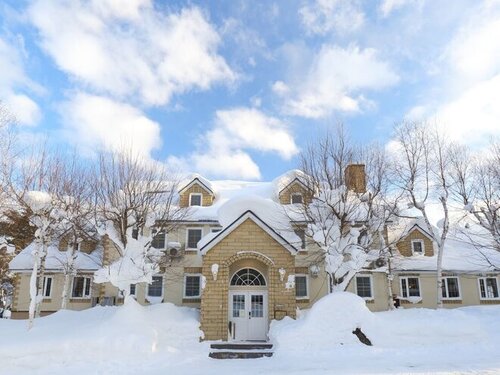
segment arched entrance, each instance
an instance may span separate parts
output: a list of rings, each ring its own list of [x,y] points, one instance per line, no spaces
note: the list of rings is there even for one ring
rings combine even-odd
[[[267,339],[268,323],[268,283],[262,272],[255,268],[247,267],[243,267],[234,272],[230,278],[229,288],[228,309],[229,333],[229,339],[236,341],[258,341]]]

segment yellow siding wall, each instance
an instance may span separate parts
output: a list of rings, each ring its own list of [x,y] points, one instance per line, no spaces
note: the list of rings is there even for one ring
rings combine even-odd
[[[434,254],[433,245],[432,241],[417,228],[415,228],[402,240],[397,243],[396,246],[399,251],[401,255],[408,257],[414,255],[412,254],[411,241],[414,240],[422,240],[424,243],[424,256],[433,256]]]
[[[295,271],[295,264],[293,255],[250,219],[248,219],[206,253],[203,260],[203,274],[206,278],[207,284],[202,296],[201,309],[201,328],[204,333],[204,340],[228,340],[228,291],[231,265],[236,262],[240,262],[246,259],[252,259],[261,263],[263,267],[267,268],[268,292],[268,310],[270,319],[280,319],[285,316],[295,317],[296,310],[295,295],[295,289],[285,289],[286,278],[281,282],[278,270],[283,267],[286,271],[286,275],[292,275]],[[219,264],[219,271],[217,280],[213,280],[211,269],[212,264]],[[265,256],[259,255],[257,253],[265,254]]]
[[[202,206],[211,206],[213,202],[214,197],[205,189],[201,186],[199,184],[195,183],[190,187],[182,192],[180,195],[180,201],[179,203],[180,207],[188,207],[189,205],[189,198],[191,193],[198,193],[202,194]]]
[[[297,193],[303,194],[302,195],[304,203],[310,203],[310,202],[312,198],[311,193],[301,184],[297,182],[295,182],[290,185],[280,192],[279,199],[280,203],[286,205],[291,203],[291,198],[292,194]]]

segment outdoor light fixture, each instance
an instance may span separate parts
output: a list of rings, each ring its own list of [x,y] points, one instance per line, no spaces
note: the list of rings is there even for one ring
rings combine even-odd
[[[309,269],[311,276],[311,277],[316,278],[319,276],[320,269],[319,266],[315,265],[311,265]]]
[[[219,265],[215,263],[216,264],[212,264],[211,269],[212,274],[214,282],[215,281],[217,280],[218,271],[219,267]]]
[[[280,281],[284,281],[285,276],[286,272],[287,271],[283,268],[281,268],[279,269]]]

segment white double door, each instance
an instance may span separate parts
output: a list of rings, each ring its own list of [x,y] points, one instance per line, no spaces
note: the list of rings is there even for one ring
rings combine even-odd
[[[268,322],[267,291],[245,291],[237,290],[229,292],[229,303],[228,316],[230,324],[230,340],[238,341],[261,340],[267,340]]]

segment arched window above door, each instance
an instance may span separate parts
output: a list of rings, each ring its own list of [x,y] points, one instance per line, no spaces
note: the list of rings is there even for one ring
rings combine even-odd
[[[250,268],[244,268],[235,273],[232,278],[230,284],[232,286],[266,286],[266,282],[264,277],[261,273],[254,269]]]

